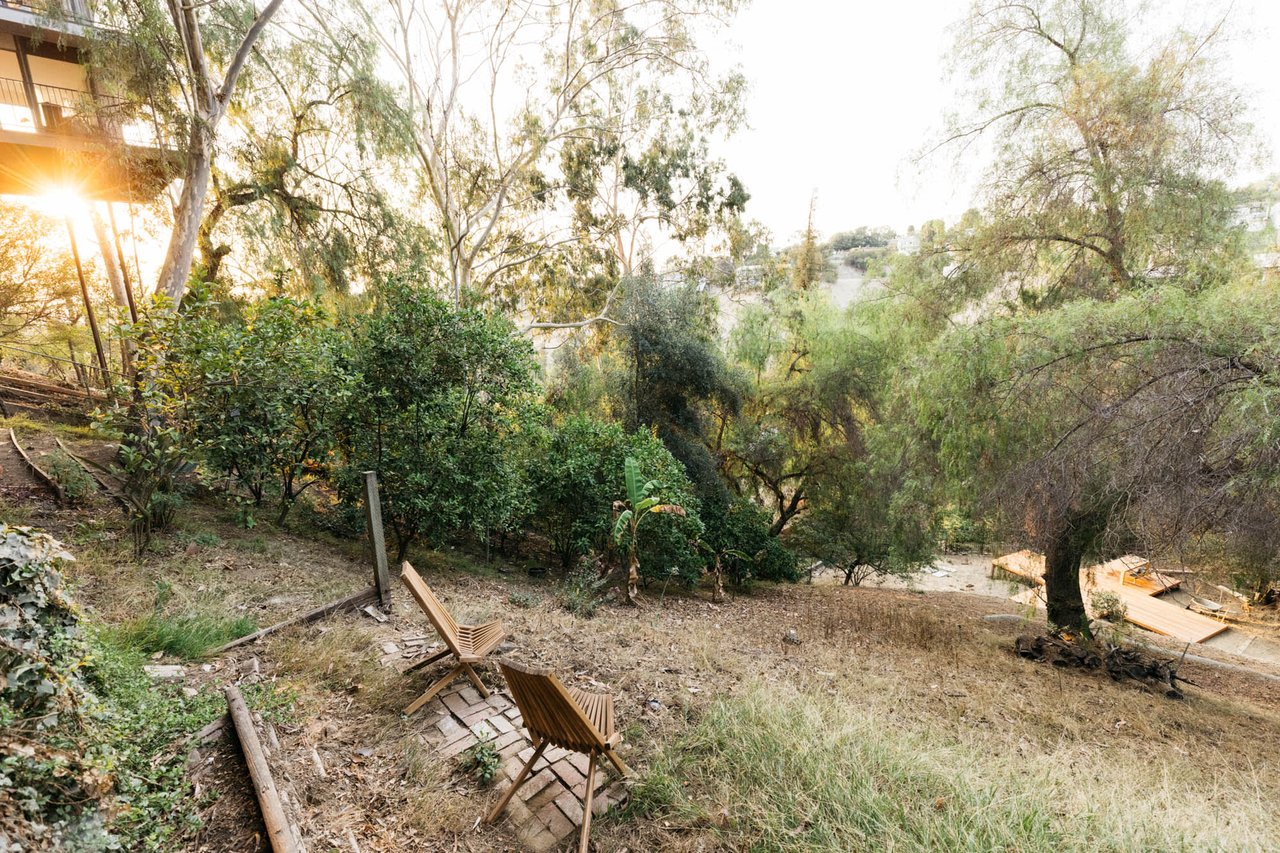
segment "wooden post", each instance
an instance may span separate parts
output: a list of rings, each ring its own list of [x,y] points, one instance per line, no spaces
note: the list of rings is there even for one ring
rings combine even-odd
[[[391,585],[384,536],[377,477],[376,471],[364,471],[363,475],[365,480],[366,518],[370,540],[372,547],[375,566],[375,586],[377,590],[380,606],[390,609],[391,603]]]
[[[236,684],[227,684],[224,690],[230,714],[260,806],[272,850],[276,853],[297,853],[300,849],[299,840],[295,830],[284,811],[281,800],[268,767],[263,749],[248,709]]]
[[[92,333],[98,362],[102,373],[102,382],[109,396],[113,393],[109,368],[92,305],[78,249],[77,243],[71,218],[69,216],[64,219],[68,234],[86,312],[87,319]]]

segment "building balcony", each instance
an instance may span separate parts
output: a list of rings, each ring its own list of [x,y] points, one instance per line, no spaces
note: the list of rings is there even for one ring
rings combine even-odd
[[[52,30],[74,45],[94,23],[91,8],[86,0],[0,0],[0,31],[26,36],[34,35]]]
[[[0,194],[40,194],[55,186],[72,186],[88,197],[115,200],[142,200],[152,197],[173,176],[175,161],[173,153],[162,148],[150,126],[128,113],[123,99],[91,94],[85,91],[0,77]]]
[[[26,133],[46,133],[61,137],[77,137],[134,146],[158,147],[154,132],[146,123],[128,117],[126,102],[122,99],[52,85],[32,83],[30,87],[33,98],[29,97],[23,80],[0,77],[0,131]],[[33,99],[38,108],[38,114],[30,108]]]

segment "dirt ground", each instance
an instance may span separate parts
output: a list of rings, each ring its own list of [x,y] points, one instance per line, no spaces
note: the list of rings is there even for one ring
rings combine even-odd
[[[1182,671],[1194,684],[1183,703],[1090,673],[1066,672],[1021,660],[1011,651],[1014,636],[1043,627],[1033,616],[1021,623],[985,621],[985,615],[1014,612],[1004,581],[989,581],[982,556],[949,559],[951,571],[903,586],[844,587],[825,582],[758,589],[713,605],[706,594],[648,590],[643,609],[607,606],[593,619],[578,618],[558,606],[555,577],[533,578],[520,567],[458,552],[415,552],[410,558],[461,622],[502,618],[511,644],[503,653],[551,668],[567,682],[614,693],[625,760],[643,774],[650,758],[714,701],[758,682],[832,699],[913,729],[1000,755],[1050,762],[1068,748],[1073,761],[1128,761],[1203,781],[1216,771],[1195,758],[1211,750],[1214,766],[1245,766],[1280,751],[1280,681],[1186,663]],[[478,824],[497,792],[480,787],[453,762],[439,762],[426,746],[419,718],[402,718],[399,710],[428,684],[432,671],[402,675],[415,637],[435,638],[426,618],[399,593],[387,622],[348,612],[199,663],[183,663],[188,687],[215,690],[228,681],[272,681],[297,696],[285,723],[268,727],[272,766],[313,851],[515,850],[509,827]],[[66,542],[79,557],[71,578],[79,600],[101,620],[122,622],[154,598],[157,580],[171,584],[174,606],[217,607],[265,625],[363,587],[372,575],[363,543],[263,526],[246,532],[216,503],[196,503],[154,551],[135,563],[121,534],[118,513],[104,500],[76,510],[57,508],[31,485],[7,473],[0,480],[0,507],[10,519],[42,526]],[[206,803],[203,828],[179,848],[188,851],[266,850],[259,819],[233,742],[215,739],[191,757],[194,778]],[[723,845],[710,827],[635,817],[602,820],[592,834],[601,850],[714,849]],[[1272,779],[1258,795],[1277,802],[1280,780]],[[482,677],[496,687],[495,669],[486,666]]]

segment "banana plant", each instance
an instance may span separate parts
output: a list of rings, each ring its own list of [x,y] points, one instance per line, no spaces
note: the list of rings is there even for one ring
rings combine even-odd
[[[626,489],[626,501],[614,503],[616,516],[612,536],[613,541],[620,546],[625,540],[628,548],[628,576],[626,598],[627,604],[637,605],[639,572],[638,539],[639,524],[650,514],[670,514],[685,516],[686,510],[679,505],[663,502],[654,493],[660,485],[655,479],[642,483],[638,464],[634,458],[628,456],[624,462],[624,469]]]

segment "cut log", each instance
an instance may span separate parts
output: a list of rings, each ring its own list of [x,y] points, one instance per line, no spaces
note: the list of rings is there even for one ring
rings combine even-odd
[[[344,609],[357,609],[376,600],[378,595],[376,586],[371,586],[344,598],[320,606],[309,611],[232,641],[217,649],[213,654],[220,654],[236,647],[257,641],[262,638],[287,627],[313,622]]]
[[[48,474],[35,463],[19,442],[14,431],[11,427],[9,433],[11,442],[35,478],[50,491],[57,503],[61,505],[65,503],[65,494],[61,486]]]
[[[227,700],[229,712],[248,768],[272,849],[276,853],[301,853],[300,836],[284,810],[280,795],[275,785],[260,741],[250,713],[236,684],[228,684],[224,690]]]

